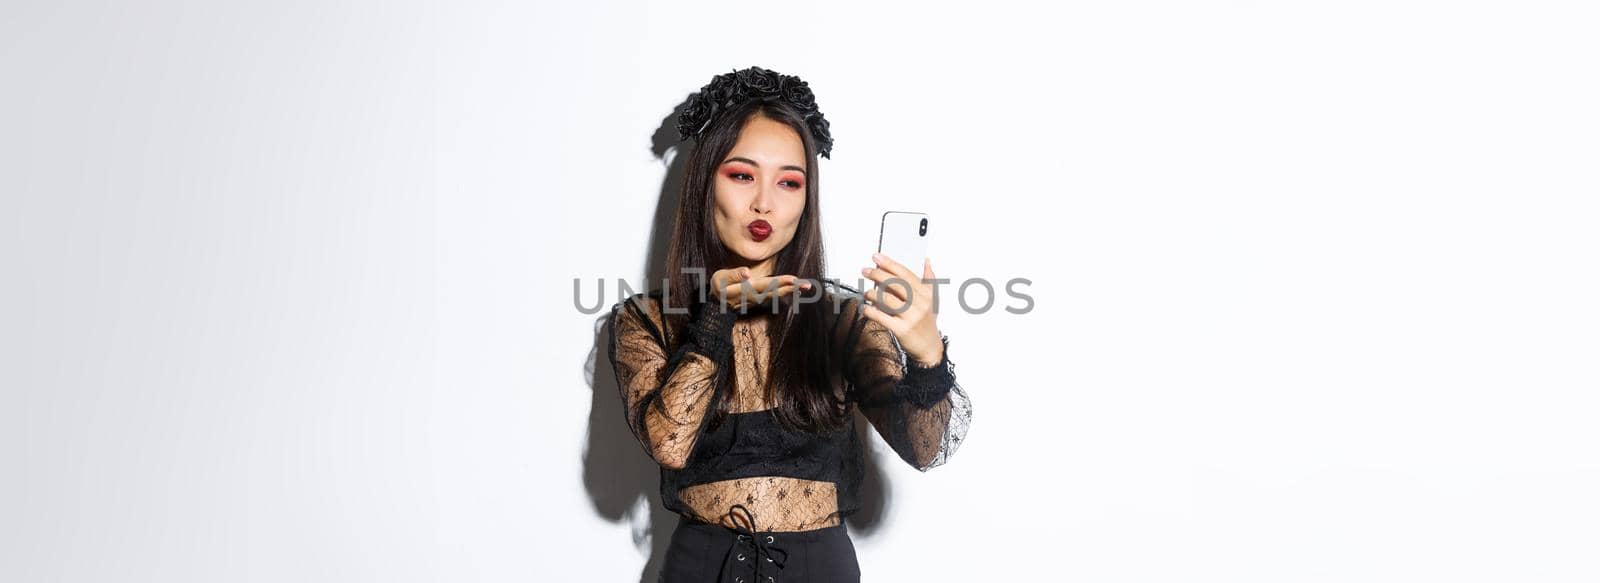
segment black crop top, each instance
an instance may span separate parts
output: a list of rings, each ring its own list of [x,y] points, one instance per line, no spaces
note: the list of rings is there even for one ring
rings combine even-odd
[[[612,307],[610,355],[631,431],[661,468],[661,498],[667,510],[708,522],[717,522],[735,503],[755,508],[760,529],[805,530],[833,523],[860,509],[858,491],[864,474],[862,445],[852,422],[835,431],[816,433],[786,429],[759,396],[768,378],[762,369],[771,357],[766,335],[752,332],[771,311],[743,315],[722,312],[713,305],[693,305],[681,331],[675,332],[662,320],[660,291],[632,296]],[[943,464],[961,444],[970,423],[972,406],[966,392],[957,384],[945,337],[945,359],[928,369],[911,362],[890,330],[860,314],[860,294],[831,282],[824,286],[824,300],[809,306],[830,313],[830,340],[842,356],[838,396],[851,417],[858,410],[902,460],[923,472]],[[719,399],[731,399],[728,415],[715,428],[708,423]],[[735,374],[731,395],[718,394],[716,379],[726,371]]]

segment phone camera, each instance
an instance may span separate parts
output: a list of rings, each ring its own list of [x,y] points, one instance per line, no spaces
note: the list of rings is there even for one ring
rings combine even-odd
[[[928,222],[927,218],[923,218],[920,222],[919,227],[919,236],[925,236],[927,232]]]

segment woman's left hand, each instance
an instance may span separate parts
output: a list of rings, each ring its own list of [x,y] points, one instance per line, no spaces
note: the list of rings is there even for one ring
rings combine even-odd
[[[894,334],[909,357],[919,366],[926,368],[938,364],[943,358],[943,343],[936,321],[937,312],[934,306],[934,274],[931,267],[931,260],[925,259],[921,278],[904,266],[885,255],[874,253],[873,257],[876,267],[863,268],[862,274],[876,284],[863,292],[868,305],[863,308],[866,317],[885,326]]]

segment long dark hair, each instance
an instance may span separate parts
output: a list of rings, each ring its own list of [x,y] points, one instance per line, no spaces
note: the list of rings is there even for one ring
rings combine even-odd
[[[728,266],[729,255],[714,226],[714,182],[718,167],[734,146],[744,126],[758,115],[789,126],[802,138],[806,158],[805,203],[794,238],[778,253],[773,274],[787,274],[814,281],[808,297],[824,293],[815,303],[793,301],[793,295],[782,299],[780,314],[766,331],[773,350],[764,402],[775,402],[777,420],[789,428],[817,432],[841,430],[849,421],[845,404],[836,396],[839,355],[831,334],[836,315],[827,310],[835,305],[822,282],[825,265],[818,196],[817,146],[804,120],[793,107],[782,101],[752,100],[724,113],[700,134],[688,154],[681,194],[667,258],[668,302],[678,308],[700,299],[712,272]],[[708,428],[716,428],[728,416],[735,366],[720,365]],[[681,313],[664,313],[665,327],[680,338],[690,316]],[[751,313],[770,312],[770,308],[750,308]]]

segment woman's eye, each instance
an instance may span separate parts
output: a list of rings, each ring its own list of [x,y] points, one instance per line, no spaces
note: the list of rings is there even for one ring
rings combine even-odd
[[[752,181],[754,180],[753,176],[748,173],[738,172],[733,172],[728,174],[731,179],[738,181]],[[803,187],[803,185],[800,181],[794,180],[787,180],[780,183],[792,188],[797,189]]]

